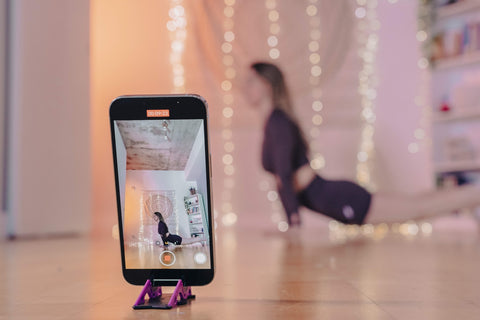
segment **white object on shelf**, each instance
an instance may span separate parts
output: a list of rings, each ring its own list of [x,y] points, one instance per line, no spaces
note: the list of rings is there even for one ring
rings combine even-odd
[[[473,171],[480,171],[480,161],[478,160],[469,160],[467,161],[450,161],[440,162],[436,164],[435,165],[435,172],[439,173],[446,172],[450,172]]]
[[[440,7],[437,10],[437,20],[443,19],[450,18],[454,16],[466,13],[469,13],[476,10],[480,10],[480,1],[476,0],[464,0],[457,3]]]

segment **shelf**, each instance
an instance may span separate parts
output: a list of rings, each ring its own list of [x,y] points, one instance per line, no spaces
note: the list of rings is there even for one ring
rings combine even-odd
[[[435,164],[435,172],[440,173],[454,172],[471,171],[480,171],[480,161],[478,160],[471,160],[469,161],[447,161],[440,163]]]
[[[436,13],[437,11],[437,17],[436,15],[437,20],[449,18],[466,13],[469,13],[473,11],[480,10],[480,1],[476,0],[464,0],[454,4],[447,5],[437,8]]]
[[[197,207],[201,204],[196,203],[198,204],[184,204],[188,207]]]
[[[480,51],[477,52],[469,53],[465,54],[455,57],[438,60],[433,63],[433,70],[438,71],[446,70],[451,68],[460,67],[473,64],[480,64]]]
[[[433,118],[433,122],[436,123],[441,123],[461,121],[465,121],[480,120],[480,106],[476,108],[471,108],[472,110],[465,111],[459,112],[451,111],[443,113],[436,114]]]

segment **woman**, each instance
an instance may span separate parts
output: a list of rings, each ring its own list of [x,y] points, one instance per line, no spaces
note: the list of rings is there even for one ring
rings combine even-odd
[[[169,233],[168,226],[167,226],[161,213],[160,212],[156,212],[154,213],[158,220],[158,232],[160,235],[165,246],[169,243],[175,244],[176,245],[180,245],[182,242],[182,237],[179,236],[174,234]]]
[[[371,194],[361,186],[349,181],[333,181],[322,178],[310,167],[307,155],[308,147],[293,111],[287,87],[282,72],[274,64],[259,62],[251,65],[246,85],[246,95],[251,105],[257,109],[265,121],[265,126],[262,156],[263,168],[275,175],[279,195],[287,215],[289,225],[300,225],[299,207],[303,206],[341,222],[348,224],[380,223],[385,222],[389,223],[420,219],[465,208],[480,206],[480,187],[471,185],[416,195],[397,195]]]

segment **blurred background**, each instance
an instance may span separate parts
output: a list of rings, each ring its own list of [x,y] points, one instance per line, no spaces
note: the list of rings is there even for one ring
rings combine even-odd
[[[251,62],[262,60],[277,63],[286,75],[296,110],[311,147],[311,166],[326,178],[355,180],[372,191],[414,193],[478,179],[480,139],[480,24],[480,0],[412,0],[305,0],[301,1],[191,0],[138,1],[116,0],[0,0],[0,197],[0,237],[21,237],[80,234],[111,235],[117,217],[108,111],[111,100],[120,95],[139,94],[194,93],[204,96],[209,104],[215,216],[218,228],[252,228],[285,230],[284,213],[272,180],[261,168],[260,151],[263,126],[242,95],[245,74]],[[433,228],[477,229],[476,222],[471,214],[432,221]],[[315,228],[327,225],[328,219],[304,210],[305,226]]]

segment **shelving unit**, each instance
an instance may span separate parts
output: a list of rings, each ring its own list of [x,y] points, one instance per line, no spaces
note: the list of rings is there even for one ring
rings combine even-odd
[[[441,71],[465,66],[469,65],[478,64],[480,63],[480,52],[475,52],[471,53],[465,54],[455,57],[449,58],[444,59],[434,62],[433,66],[435,71]]]
[[[449,162],[437,163],[435,166],[435,172],[438,173],[452,173],[470,171],[480,171],[480,161],[451,161]]]
[[[470,12],[473,10],[480,10],[480,1],[470,0],[464,0],[457,3],[449,5],[444,6],[437,9],[436,15],[437,21],[444,19],[450,18],[455,16]]]
[[[457,111],[447,112],[449,113],[438,114],[433,118],[433,122],[436,123],[443,123],[461,121],[476,121],[480,120],[480,106],[476,106],[478,107],[473,107],[470,109],[466,111],[460,111],[462,112]]]
[[[480,91],[480,0],[462,0],[457,3],[434,8],[433,36],[441,34],[441,39],[436,45],[436,50],[441,43],[445,49],[438,58],[431,63],[432,69],[432,101],[433,105],[432,136],[435,174],[440,178],[447,174],[480,173],[480,143],[471,137],[480,136],[480,94],[477,102],[476,94],[470,95],[473,79],[475,88],[477,83]],[[479,156],[469,158],[452,156],[452,150],[457,151],[458,145],[462,148],[460,154],[471,154]],[[438,111],[441,103],[446,98],[451,110],[444,112]],[[469,142],[462,144],[451,143],[459,138]],[[465,91],[456,91],[459,87],[468,89],[469,94],[465,95]]]
[[[202,196],[199,194],[195,194],[190,196],[184,197],[184,201],[189,223],[189,228],[191,237],[202,237],[207,238],[208,232],[208,218],[206,214],[205,208]]]

